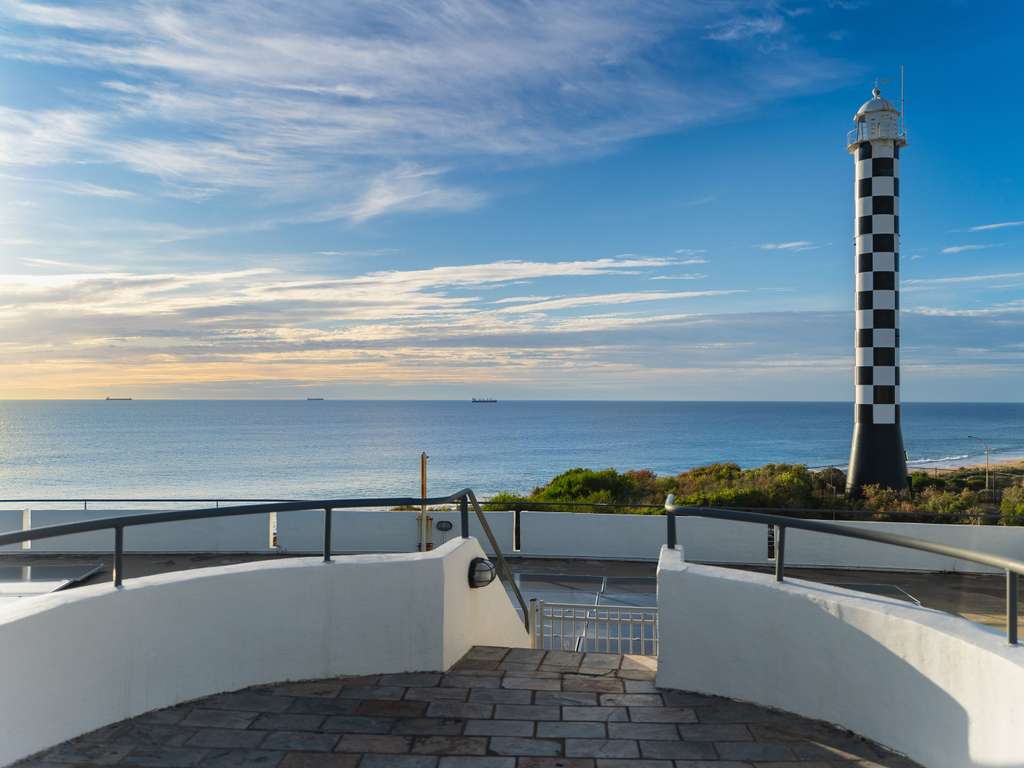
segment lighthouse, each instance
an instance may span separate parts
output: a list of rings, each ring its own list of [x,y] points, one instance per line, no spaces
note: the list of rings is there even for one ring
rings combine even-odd
[[[862,105],[854,117],[856,126],[847,136],[847,149],[854,159],[855,249],[855,400],[854,427],[847,479],[847,492],[856,495],[864,485],[874,484],[891,489],[906,489],[907,471],[900,424],[899,311],[899,161],[901,148],[907,145],[899,110],[883,97],[876,85],[870,99]]]

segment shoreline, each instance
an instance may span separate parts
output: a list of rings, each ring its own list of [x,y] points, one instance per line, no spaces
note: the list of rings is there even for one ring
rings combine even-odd
[[[982,461],[974,463],[959,465],[946,464],[931,466],[915,466],[909,471],[920,470],[934,471],[941,473],[953,473],[963,471],[985,471],[987,465]],[[996,472],[1003,470],[1017,470],[1024,471],[1024,458],[1020,457],[994,459],[989,462],[989,471]]]

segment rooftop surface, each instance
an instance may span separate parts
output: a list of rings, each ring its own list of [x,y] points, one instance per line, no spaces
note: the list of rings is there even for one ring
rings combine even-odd
[[[475,647],[447,673],[429,672],[352,677],[262,686],[200,699],[100,729],[17,764],[18,768],[109,765],[149,768],[232,768],[244,766],[267,768],[798,768],[912,768],[916,764],[857,736],[819,722],[726,699],[655,688],[656,661],[650,657],[482,647]]]

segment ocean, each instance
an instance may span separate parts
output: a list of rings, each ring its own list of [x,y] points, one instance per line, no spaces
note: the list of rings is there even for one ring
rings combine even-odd
[[[845,466],[852,428],[852,404],[824,402],[661,402],[505,401],[489,404],[454,401],[135,401],[0,401],[0,499],[133,497],[162,498],[313,498],[375,495],[418,495],[420,451],[429,454],[429,493],[440,495],[468,486],[485,496],[500,491],[525,492],[570,467],[645,469],[668,474],[711,462],[734,461],[745,467],[777,462]],[[983,446],[966,436],[975,434],[989,442],[994,459],[1024,456],[1024,404],[909,403],[903,406],[903,435],[912,466],[956,466],[983,461]]]

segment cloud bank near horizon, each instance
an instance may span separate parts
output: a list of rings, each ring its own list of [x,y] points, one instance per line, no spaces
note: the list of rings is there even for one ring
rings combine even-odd
[[[674,258],[619,257],[558,262],[500,261],[452,267],[374,271],[343,278],[309,273],[299,277],[272,267],[189,273],[55,272],[45,275],[4,275],[0,281],[0,327],[6,329],[0,352],[11,363],[0,397],[99,396],[127,391],[136,396],[292,396],[307,389],[342,394],[417,396],[451,386],[531,396],[615,396],[614,392],[697,399],[744,391],[722,382],[756,377],[765,396],[786,391],[793,376],[812,376],[829,383],[820,392],[842,400],[852,362],[842,351],[853,323],[851,311],[728,312],[713,303],[737,289],[697,291],[598,291],[606,282],[672,267]],[[908,386],[916,369],[955,378],[989,374],[1018,375],[1023,352],[1024,304],[1011,304],[975,314],[913,307],[904,312]],[[496,297],[493,289],[517,290],[542,279],[555,286],[593,291],[565,298],[530,293]],[[805,340],[799,351],[790,343],[795,333]],[[988,338],[985,348],[975,345],[976,334]]]

